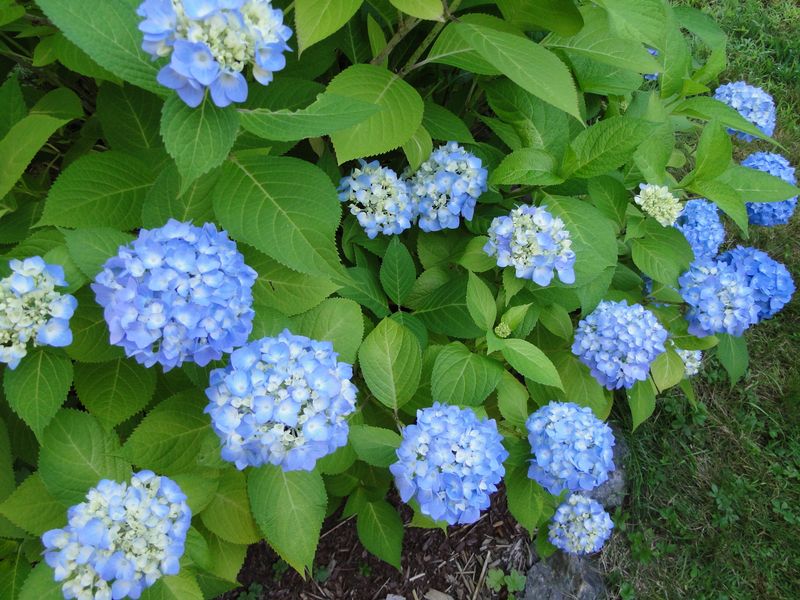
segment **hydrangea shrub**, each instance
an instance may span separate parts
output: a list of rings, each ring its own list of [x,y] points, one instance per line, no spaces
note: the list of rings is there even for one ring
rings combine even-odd
[[[592,495],[614,468],[611,414],[619,427],[637,429],[657,409],[659,394],[678,385],[689,394],[704,355],[716,355],[735,381],[748,366],[744,331],[781,310],[795,292],[793,277],[778,260],[753,247],[736,247],[734,231],[788,223],[796,204],[794,165],[774,151],[775,101],[756,85],[716,81],[725,63],[725,36],[703,12],[657,0],[562,2],[550,11],[532,10],[530,1],[348,0],[143,0],[40,0],[6,3],[0,23],[14,44],[1,46],[0,293],[0,538],[0,596],[13,600],[39,598],[213,598],[235,587],[248,545],[264,540],[299,573],[313,572],[322,523],[353,517],[363,547],[399,569],[406,527],[453,527],[474,522],[504,495],[511,515],[536,539],[539,552],[595,553],[611,533],[614,523]]]

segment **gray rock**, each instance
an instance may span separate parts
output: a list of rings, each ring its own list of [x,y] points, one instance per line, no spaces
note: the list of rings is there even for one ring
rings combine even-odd
[[[599,600],[607,598],[607,594],[603,579],[592,560],[588,558],[557,552],[548,558],[535,563],[528,572],[525,591],[524,600]]]
[[[626,494],[627,481],[626,474],[626,462],[630,452],[626,442],[624,438],[616,427],[612,427],[615,437],[615,444],[613,452],[613,460],[616,468],[609,476],[608,480],[587,494],[602,504],[609,513],[615,508],[621,506]]]
[[[405,600],[407,599],[403,596],[398,595],[394,594],[388,594],[385,599],[386,600]]]

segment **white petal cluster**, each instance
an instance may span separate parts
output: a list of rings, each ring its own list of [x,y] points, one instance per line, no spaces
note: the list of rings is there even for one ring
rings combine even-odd
[[[682,207],[678,199],[670,193],[669,189],[665,186],[659,186],[648,184],[640,184],[640,192],[634,199],[637,205],[639,205],[644,213],[656,219],[662,226],[667,227],[674,225],[682,210]]]

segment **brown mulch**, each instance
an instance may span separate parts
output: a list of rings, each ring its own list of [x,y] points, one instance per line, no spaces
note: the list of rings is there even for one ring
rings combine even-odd
[[[250,587],[251,592],[261,586],[261,599],[290,600],[384,600],[388,594],[396,594],[411,600],[446,600],[448,596],[455,600],[483,600],[505,598],[505,593],[499,595],[491,592],[484,583],[489,568],[501,568],[508,574],[513,568],[525,574],[533,561],[528,535],[508,513],[504,490],[493,495],[491,507],[475,524],[449,528],[447,536],[442,530],[406,527],[403,546],[402,573],[370,554],[358,542],[354,518],[342,521],[334,516],[324,523],[315,561],[315,576],[304,580],[292,570],[263,542],[250,548],[239,578],[244,588],[225,595],[223,599],[234,600]],[[411,511],[403,505],[400,510],[406,524],[411,520]]]

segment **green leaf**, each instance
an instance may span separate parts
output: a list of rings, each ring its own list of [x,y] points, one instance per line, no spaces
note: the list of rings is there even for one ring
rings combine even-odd
[[[630,196],[622,183],[612,177],[603,175],[589,180],[588,185],[589,196],[597,209],[606,217],[615,223],[618,229],[623,229],[625,222],[627,208],[630,202]]]
[[[215,214],[224,228],[235,238],[253,246],[290,268],[313,275],[340,276],[342,271],[334,241],[334,235],[340,221],[341,209],[335,188],[326,174],[316,166],[296,158],[263,156],[233,159],[225,164],[213,193]]]
[[[515,377],[507,371],[503,371],[500,379],[497,385],[497,392],[498,408],[503,418],[513,426],[518,428],[524,430],[527,419],[529,416],[528,404],[529,394],[526,387]]]
[[[248,546],[237,544],[233,544],[208,531],[203,531],[208,547],[210,558],[210,565],[208,570],[215,576],[227,581],[235,583],[243,565]]]
[[[544,507],[544,499],[547,493],[541,486],[527,476],[528,466],[519,466],[509,471],[504,478],[506,488],[508,508],[514,518],[521,525],[533,536],[535,532]]]
[[[566,399],[579,405],[591,408],[597,417],[602,420],[606,419],[610,413],[613,403],[611,395],[603,388],[591,374],[587,367],[570,353],[559,353],[554,361],[564,385],[564,391]]]
[[[305,335],[313,339],[333,342],[334,349],[339,355],[339,360],[352,364],[356,359],[358,349],[362,342],[364,323],[361,307],[354,301],[342,298],[330,298],[308,311],[293,318],[295,324],[294,333]]]
[[[745,203],[741,195],[734,188],[718,180],[710,181],[695,180],[688,185],[689,190],[713,202],[733,220],[743,232],[747,233],[749,221]]]
[[[449,24],[440,33],[436,39],[424,62],[442,63],[481,75],[499,75],[500,71],[482,57],[465,38],[458,33],[454,24]],[[476,24],[522,37],[525,35],[515,26],[499,18],[483,14],[466,14],[459,16],[459,22]]]
[[[185,191],[181,192],[181,178],[176,165],[170,162],[161,172],[145,197],[142,209],[142,221],[144,226],[153,228],[162,226],[170,219],[175,219],[183,222],[192,221],[197,225],[215,221],[211,194],[220,174],[221,167],[213,169],[192,182]]]
[[[20,363],[16,369],[5,368],[3,383],[6,399],[12,409],[34,432],[40,441],[46,427],[51,421],[67,398],[72,382],[73,370],[71,361],[66,357],[37,348],[28,354]]]
[[[694,259],[692,249],[681,232],[671,227],[664,227],[653,220],[647,219],[642,224],[643,237],[632,240],[632,257],[634,262],[646,275],[659,282],[672,286],[677,286],[677,280],[682,273],[688,270],[690,264]]]
[[[506,20],[522,27],[535,29],[546,28],[566,36],[570,36],[578,33],[583,25],[583,18],[572,0],[497,0],[497,4]]]
[[[434,282],[434,286],[419,299],[413,299],[410,295],[408,302],[415,310],[414,315],[420,319],[430,331],[454,337],[469,339],[483,335],[484,331],[475,325],[469,314],[466,303],[467,277],[457,274],[445,274],[444,280]],[[418,278],[418,283],[425,275],[427,271]]]
[[[187,105],[176,95],[171,95],[164,104],[161,121],[161,134],[168,152],[175,161],[182,178],[182,192],[191,183],[200,176],[223,163],[231,149],[236,137],[239,122],[238,113],[232,109],[221,109],[215,106],[210,97],[206,97],[203,103],[197,108],[192,108]]]
[[[295,19],[300,55],[306,49],[317,42],[326,38],[342,27],[356,12],[362,4],[362,0],[297,0],[295,4]]]
[[[495,185],[509,185],[514,184],[547,186],[562,183],[564,179],[556,175],[557,167],[555,159],[547,152],[532,148],[522,148],[507,155],[490,176],[490,184]]]
[[[0,106],[6,107],[0,116],[0,139],[6,136],[11,127],[23,119],[26,115],[28,111],[17,76],[12,74],[0,87]]]
[[[375,502],[367,502],[357,515],[356,526],[359,539],[365,548],[380,559],[401,570],[401,563],[402,543],[404,532],[403,523],[396,509],[382,500]]]
[[[386,37],[383,30],[376,20],[372,16],[371,14],[367,14],[367,35],[371,51],[371,56],[376,59],[386,47],[387,43]],[[378,64],[386,68],[388,64],[388,57],[384,56]]]
[[[0,504],[0,513],[15,525],[38,537],[48,530],[64,526],[67,521],[67,506],[54,498],[46,488],[38,472],[27,477],[13,493]]]
[[[353,267],[346,270],[349,281],[338,290],[339,295],[354,300],[374,313],[377,317],[383,317],[389,315],[388,303],[380,285],[377,274],[370,269],[363,267]]]
[[[663,48],[665,33],[665,23],[667,23],[667,12],[662,0],[597,0],[597,3],[604,7],[608,12],[610,21],[620,36],[647,43],[651,46],[659,49]]]
[[[370,390],[378,400],[386,406],[395,410],[410,400],[417,389],[421,373],[421,351],[416,336],[407,328],[393,320],[387,318],[382,320],[378,325],[365,339],[358,354],[363,376]]]
[[[441,0],[389,0],[397,9],[407,14],[420,19],[444,21],[443,10],[443,6]]]
[[[656,397],[654,387],[649,379],[644,381],[637,381],[632,388],[627,391],[628,400],[633,422],[633,432],[646,420],[651,416],[655,409]]]
[[[155,392],[156,382],[156,372],[125,359],[118,359],[110,362],[90,364],[80,363],[75,368],[75,388],[82,404],[108,429],[112,428],[145,408]]]
[[[104,478],[119,481],[126,481],[131,473],[130,465],[120,458],[119,442],[115,433],[105,431],[97,420],[89,414],[70,409],[62,409],[56,415],[44,431],[39,459],[39,473],[48,491],[59,501],[67,505],[72,505],[83,501],[88,490]]]
[[[63,600],[62,584],[54,580],[54,576],[53,569],[42,560],[31,572],[24,582],[18,600]]]
[[[721,125],[744,132],[764,140],[772,139],[763,133],[754,125],[739,114],[737,110],[712,97],[704,96],[694,96],[683,101],[673,109],[673,113],[708,121],[718,120]]]
[[[4,599],[15,600],[19,597],[20,591],[24,582],[31,572],[31,568],[30,563],[24,552],[24,546],[20,544],[12,551],[10,556],[5,556],[3,561],[0,564],[0,594]]]
[[[422,125],[428,132],[433,139],[444,141],[455,141],[461,143],[476,143],[465,122],[449,110],[431,101],[425,101]]]
[[[231,468],[222,470],[216,494],[201,514],[201,520],[207,529],[222,539],[235,544],[250,544],[260,541],[260,536],[251,512],[248,500],[248,485],[244,474]]]
[[[409,164],[409,168],[413,171],[417,170],[422,163],[429,158],[433,150],[433,143],[430,135],[421,124],[420,126],[412,137],[402,145],[402,149],[408,160]]]
[[[732,157],[732,143],[730,135],[717,121],[711,121],[704,129],[697,146],[695,167],[690,176],[694,179],[700,179],[711,180],[722,174],[730,165]]]
[[[621,166],[631,159],[638,146],[650,135],[653,126],[645,121],[629,117],[610,117],[595,124],[579,133],[569,145],[562,170],[564,176],[583,178],[590,178],[605,174]]]
[[[497,266],[495,258],[488,255],[483,248],[488,240],[488,236],[475,236],[470,239],[462,255],[455,262],[473,273],[484,272],[489,270]]]
[[[285,472],[279,466],[265,465],[250,472],[248,483],[249,494],[253,515],[271,547],[291,566],[302,575],[311,570],[318,541],[327,506],[327,496],[322,478],[317,472],[293,471]]]
[[[160,135],[160,121],[163,102],[160,98],[141,89],[130,85],[122,86],[107,84],[100,87],[97,98],[97,109],[96,114],[100,121],[105,138],[111,148],[128,154],[139,155],[151,150],[162,149],[163,145]]]
[[[141,600],[203,600],[204,597],[198,583],[191,570],[183,568],[177,575],[166,576],[162,577],[151,587],[146,589],[141,596]]]
[[[733,188],[746,202],[776,202],[786,200],[800,194],[800,189],[778,177],[756,169],[734,165],[719,176],[718,181]]]
[[[95,227],[108,227],[123,231],[141,226],[141,213],[144,199],[156,176],[152,168],[134,156],[114,151],[85,155],[74,162],[60,175],[50,190],[39,225],[53,225],[72,228]]]
[[[368,425],[350,425],[349,441],[358,458],[368,464],[378,467],[386,467],[398,461],[396,450],[400,445],[401,438],[396,431]]]
[[[478,326],[487,331],[493,329],[497,314],[497,310],[495,300],[493,295],[486,284],[476,275],[471,270],[468,274],[467,293],[467,308],[473,320]]]
[[[657,390],[661,392],[680,383],[684,376],[685,369],[683,361],[673,348],[667,348],[666,352],[660,354],[650,365],[650,373]]]
[[[416,279],[416,268],[410,253],[404,244],[395,235],[390,243],[381,263],[380,272],[380,281],[385,292],[394,303],[400,307],[413,286]]]
[[[201,392],[192,390],[177,394],[166,399],[149,412],[129,437],[122,449],[122,454],[137,466],[148,467],[162,474],[175,474],[188,471],[198,464],[198,458],[202,451],[205,438],[215,435],[209,427],[208,419],[202,412],[206,402]]]
[[[576,89],[568,68],[553,54],[541,46],[525,38],[480,26],[463,23],[455,24],[455,31],[490,64],[522,88],[552,105],[581,120]]]
[[[503,372],[502,365],[496,360],[473,353],[461,342],[454,342],[444,347],[436,357],[431,378],[431,390],[434,401],[451,404],[475,406],[479,406],[497,386]]]
[[[561,304],[551,304],[541,309],[539,316],[539,322],[549,331],[555,335],[571,343],[574,333],[574,327],[570,316],[567,310]]]
[[[352,127],[331,133],[331,140],[334,146],[339,164],[355,158],[380,154],[392,150],[409,141],[422,123],[423,105],[422,100],[417,91],[403,80],[383,67],[365,64],[351,65],[332,79],[327,89],[328,93],[355,99],[378,105],[382,110],[369,118]]]
[[[65,349],[70,358],[83,362],[103,362],[124,356],[121,347],[109,345],[109,331],[103,315],[103,309],[94,302],[94,293],[90,290],[85,288],[77,293],[78,306],[69,324],[74,337],[72,344]]]
[[[120,247],[128,244],[134,239],[132,235],[113,229],[105,228],[88,228],[64,231],[64,236],[69,253],[72,259],[81,271],[89,278],[93,278],[101,271],[104,264],[109,258],[117,254]]]
[[[526,378],[541,384],[558,388],[563,390],[561,379],[555,367],[548,357],[538,348],[525,340],[511,338],[503,341],[502,354],[513,368]]]
[[[352,98],[326,93],[318,96],[315,102],[305,108],[293,111],[286,109],[277,110],[263,109],[239,109],[239,118],[243,128],[257,136],[268,140],[291,141],[314,137],[318,137],[355,126],[380,111],[378,105]]]
[[[719,341],[717,348],[717,356],[729,375],[731,386],[735,385],[744,375],[749,365],[749,356],[747,342],[743,336],[739,337],[731,336],[727,334],[717,334]]]
[[[110,0],[94,4],[91,10],[86,10],[85,0],[36,0],[38,4],[46,15],[64,34],[68,39],[84,51],[98,64],[114,74],[138,86],[157,93],[166,92],[156,81],[157,65],[141,49],[141,36],[138,31],[139,19],[132,3],[126,0]]]

